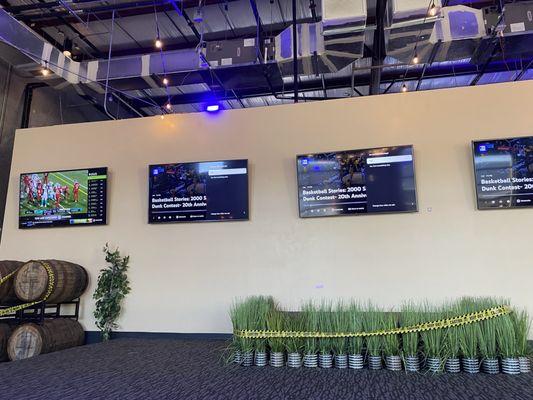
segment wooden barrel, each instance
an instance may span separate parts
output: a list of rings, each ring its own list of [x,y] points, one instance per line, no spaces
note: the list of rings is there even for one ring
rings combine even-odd
[[[54,274],[54,286],[51,294],[46,300],[47,303],[58,303],[70,301],[79,297],[86,289],[88,282],[88,275],[84,268],[76,264],[64,261],[56,260],[44,260],[42,261],[31,261],[24,264],[17,273],[14,282],[15,292],[18,298],[22,301],[28,302],[42,300],[48,289],[49,278],[47,270],[43,265],[43,262],[49,265]]]
[[[25,324],[20,326],[14,330],[9,339],[7,347],[8,356],[10,360],[14,361],[28,358],[42,354],[58,351],[73,347],[82,345],[84,342],[84,331],[81,325],[77,321],[69,319],[53,319],[51,320],[45,320],[43,324],[39,325],[32,323]]]
[[[5,323],[0,323],[0,362],[6,361],[9,359],[8,356],[7,350],[8,340],[11,334],[12,330],[11,326],[9,324]]]
[[[9,305],[14,304],[19,302],[15,293],[13,282],[14,282],[14,276],[5,282],[0,286],[0,305]],[[0,280],[4,277],[15,271],[25,263],[17,261],[5,261],[0,261]]]

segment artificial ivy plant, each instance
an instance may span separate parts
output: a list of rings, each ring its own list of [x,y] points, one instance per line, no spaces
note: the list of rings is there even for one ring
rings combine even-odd
[[[130,258],[127,256],[122,257],[118,248],[113,251],[111,251],[107,243],[103,249],[105,256],[105,260],[109,265],[101,270],[97,283],[97,287],[92,297],[96,300],[96,308],[94,312],[96,323],[102,334],[102,340],[105,341],[109,340],[111,332],[118,327],[116,322],[121,312],[121,304],[123,299],[130,291],[129,281],[127,275],[127,271]]]

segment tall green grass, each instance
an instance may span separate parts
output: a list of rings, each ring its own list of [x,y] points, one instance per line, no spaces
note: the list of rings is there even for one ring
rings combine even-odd
[[[516,358],[519,354],[519,348],[516,335],[515,329],[515,325],[513,322],[513,317],[510,315],[505,315],[500,317],[499,318],[499,322],[496,326],[497,339],[497,343],[499,355],[503,358]]]
[[[529,315],[525,309],[520,311],[516,311],[512,313],[513,324],[514,324],[517,348],[517,352],[518,356],[523,357],[530,355],[530,350],[528,344],[528,338],[531,327],[531,319]]]
[[[347,306],[341,301],[339,301],[333,310],[332,319],[332,332],[341,333],[345,333],[349,330],[350,324],[349,314]],[[331,340],[333,353],[336,355],[343,355],[347,354],[348,346],[348,342],[346,337],[342,337],[338,338],[332,338]]]
[[[363,323],[365,332],[370,332],[374,331],[383,330],[386,325],[385,318],[385,314],[382,310],[375,306],[369,303],[366,310],[363,315]],[[381,356],[383,349],[383,336],[370,336],[366,338],[367,352],[372,356]]]
[[[470,324],[466,324],[458,327],[460,353],[464,358],[477,359],[479,354],[478,350],[479,340],[481,333],[480,323],[472,323]],[[483,308],[483,304],[474,298],[465,297],[465,298],[459,300],[458,304],[458,308],[462,314],[466,314],[482,310]]]
[[[386,356],[399,356],[401,351],[400,350],[400,336],[397,334],[391,334],[383,336],[383,351]],[[399,318],[397,313],[390,311],[392,312],[387,312],[384,316],[384,329],[389,330],[397,328],[399,325]]]
[[[278,309],[272,309],[267,318],[267,324],[268,330],[275,331],[283,331],[286,326],[286,317],[285,313]],[[283,352],[285,348],[285,344],[282,338],[278,338],[272,337],[267,340],[267,342],[271,352]]]
[[[269,296],[252,296],[244,300],[238,300],[234,302],[230,310],[230,317],[235,330],[264,330],[268,328],[267,320],[269,315],[276,307],[274,299]],[[266,351],[266,339],[255,339],[239,337],[234,336],[234,340],[233,344],[236,351],[249,352],[256,350],[259,351]]]
[[[299,332],[304,330],[304,326],[305,321],[302,315],[299,313],[293,312],[295,313],[288,313],[285,318],[285,330],[290,331]],[[303,351],[305,344],[305,339],[298,337],[292,337],[288,338],[283,339],[285,350],[289,353],[300,353]]]
[[[435,330],[424,331],[420,333],[423,344],[423,352],[426,358],[443,358],[446,356],[445,349],[445,333],[444,329],[433,329]],[[424,322],[431,322],[445,318],[446,314],[441,308],[426,303],[423,307],[423,311],[421,315]]]
[[[460,354],[460,341],[461,327],[450,327],[445,330],[444,345],[446,357],[451,359],[455,359],[459,358]],[[446,311],[446,318],[452,318],[460,316],[463,311],[460,305],[456,302],[447,302],[444,307]]]
[[[366,350],[372,356],[391,355],[415,356],[422,350],[426,357],[437,358],[456,358],[461,355],[468,358],[477,358],[480,353],[484,358],[509,357],[528,355],[528,336],[532,321],[525,310],[483,321],[450,328],[398,335],[340,338],[281,338],[257,339],[233,337],[232,349],[244,352],[263,352],[269,349],[273,352],[295,352],[307,354],[362,354],[366,344]],[[507,304],[507,300],[477,297],[466,297],[439,307],[431,306],[426,303],[421,305],[408,303],[403,306],[400,313],[387,313],[370,303],[364,306],[354,302],[349,303],[325,301],[304,303],[300,313],[287,313],[282,311],[271,296],[254,296],[241,300],[235,301],[230,310],[230,315],[234,330],[266,330],[279,331],[283,330],[317,332],[368,332],[393,329],[399,326],[405,327],[470,313],[493,307],[497,305]]]
[[[401,310],[400,315],[400,327],[408,327],[416,325],[422,322],[422,317],[418,306],[411,302],[404,305]],[[418,354],[419,346],[419,332],[413,332],[409,333],[402,334],[402,352],[404,357],[409,356],[414,356]]]
[[[361,305],[355,302],[351,302],[348,306],[347,310],[348,316],[348,331],[354,333],[363,331],[363,315]],[[349,354],[362,354],[364,343],[363,337],[351,337],[347,339],[347,349]]]
[[[317,314],[318,318],[318,326],[320,332],[334,332],[335,323],[334,318],[334,310],[331,302],[323,300],[319,305]],[[324,354],[329,354],[332,352],[335,345],[334,339],[330,338],[318,338],[318,349],[319,353]]]
[[[319,332],[318,310],[312,301],[307,303],[303,304],[301,313],[302,319],[303,330],[307,332]],[[318,350],[318,343],[316,338],[305,338],[303,342],[303,354],[315,354]]]

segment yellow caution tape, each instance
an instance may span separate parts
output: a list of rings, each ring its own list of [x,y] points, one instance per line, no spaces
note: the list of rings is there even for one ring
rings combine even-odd
[[[245,330],[235,330],[234,335],[238,337],[263,339],[272,338],[330,338],[363,337],[392,335],[418,332],[455,327],[473,323],[509,314],[512,310],[508,305],[503,305],[476,312],[465,314],[461,316],[433,321],[406,327],[400,327],[388,330],[382,330],[370,332],[316,332],[294,331]]]
[[[0,317],[3,316],[14,313],[45,301],[51,294],[54,288],[55,284],[55,276],[53,271],[50,265],[44,261],[34,261],[39,263],[46,269],[48,276],[48,286],[47,291],[41,300],[36,301],[15,306],[3,309],[0,309]],[[16,274],[20,268],[0,279],[0,286]]]

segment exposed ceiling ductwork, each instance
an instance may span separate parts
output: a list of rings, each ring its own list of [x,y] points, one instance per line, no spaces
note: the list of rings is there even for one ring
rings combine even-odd
[[[504,36],[509,42],[509,52],[516,57],[529,57],[533,55],[531,39],[533,28],[527,20],[519,22],[531,7],[532,1],[506,5],[506,12],[512,22],[505,21],[498,9],[478,9],[460,5],[444,6],[437,0],[428,4],[428,0],[389,0],[384,13],[383,26],[384,51],[371,66],[363,61],[371,55],[374,59],[376,37],[372,34],[380,27],[374,14],[376,5],[364,0],[322,0],[319,14],[313,9],[313,19],[317,22],[305,22],[297,24],[297,40],[299,72],[302,77],[323,75],[343,73],[352,65],[352,85],[359,70],[388,69],[396,65],[408,68],[415,56],[420,64],[468,59],[480,65],[494,59],[499,50],[496,42]],[[252,88],[263,88],[275,96],[279,88],[287,83],[283,77],[292,74],[293,48],[292,26],[288,26],[275,36],[263,27],[257,11],[256,20],[258,28],[255,36],[220,40],[205,40],[202,34],[196,46],[183,49],[113,57],[114,51],[110,52],[111,58],[76,61],[64,55],[62,51],[4,9],[0,9],[0,40],[12,46],[68,83],[79,86],[78,91],[89,85],[96,93],[104,93],[107,82],[112,90],[147,90],[164,88],[161,77],[168,77],[174,86],[212,81],[209,89],[233,93]],[[390,66],[380,65],[386,55]],[[194,31],[195,23],[190,21],[189,27]],[[152,106],[160,107],[160,101],[155,101]]]

